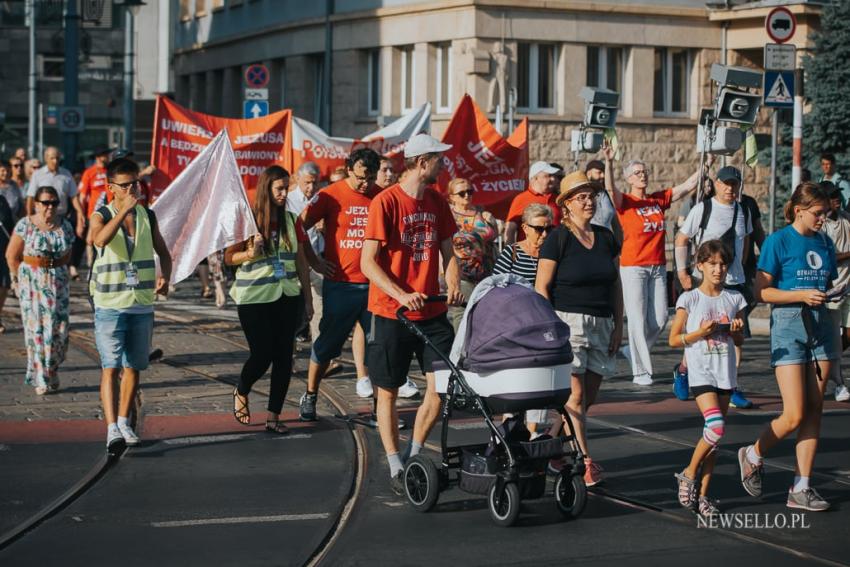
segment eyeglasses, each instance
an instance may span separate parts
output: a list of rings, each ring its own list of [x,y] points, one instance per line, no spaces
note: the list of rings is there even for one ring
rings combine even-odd
[[[58,207],[61,201],[57,200],[39,200],[38,202],[45,207]]]
[[[466,190],[464,191],[460,191],[456,193],[452,194],[455,196],[458,196],[462,198],[465,198],[472,195],[475,192],[472,190]]]
[[[528,224],[526,226],[531,229],[532,229],[538,234],[543,234],[547,232],[550,232],[554,227],[550,225],[537,226]]]
[[[828,215],[828,211],[824,211],[817,213],[814,212],[809,209],[802,209],[805,211],[814,216],[815,218],[826,219]]]
[[[128,190],[132,188],[137,186],[139,184],[139,180],[137,179],[135,180],[134,180],[122,183],[110,182],[111,185],[114,185],[120,187],[125,190]]]
[[[21,168],[23,165],[19,163],[10,163],[11,167],[16,168]]]
[[[585,203],[593,201],[594,197],[593,193],[582,193],[578,195],[567,200],[571,202],[575,201],[579,203]]]
[[[377,178],[377,173],[368,173],[362,177],[358,175],[352,171],[352,177],[360,184],[368,182],[373,181]]]

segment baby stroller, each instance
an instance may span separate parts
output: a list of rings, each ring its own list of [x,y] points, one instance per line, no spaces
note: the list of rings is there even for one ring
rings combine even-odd
[[[558,509],[566,518],[576,518],[583,512],[586,496],[584,459],[575,437],[573,426],[564,406],[570,394],[571,362],[573,357],[569,341],[569,327],[558,318],[550,304],[522,279],[512,274],[488,277],[477,286],[470,299],[453,345],[451,357],[441,356],[444,367],[435,366],[436,389],[442,398],[441,462],[438,466],[427,456],[420,454],[408,459],[404,471],[405,494],[416,511],[427,512],[436,504],[440,492],[455,483],[466,492],[486,495],[491,518],[498,526],[512,526],[518,518],[522,499],[542,498],[546,488],[546,467],[549,460],[567,457],[567,463],[555,479],[554,499]],[[490,444],[451,446],[448,442],[449,421],[454,410],[471,411],[482,415],[490,434]],[[523,412],[533,409],[557,409],[562,416],[569,434],[553,438],[545,434],[531,442],[523,421]],[[404,315],[405,307],[397,311],[398,319],[430,348],[437,350],[420,329]],[[494,423],[494,415],[516,414],[501,424]],[[446,301],[445,296],[435,296],[427,301]]]

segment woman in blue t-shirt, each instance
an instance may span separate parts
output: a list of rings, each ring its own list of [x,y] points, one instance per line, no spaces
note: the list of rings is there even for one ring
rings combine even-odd
[[[809,484],[810,477],[819,437],[824,392],[832,361],[839,358],[840,353],[825,305],[830,282],[837,277],[836,256],[833,242],[820,231],[830,207],[828,197],[818,184],[807,182],[798,186],[783,210],[789,225],[766,238],[759,258],[755,292],[757,300],[773,305],[771,316],[771,363],[774,368],[783,403],[783,411],[763,432],[755,444],[740,449],[738,455],[742,484],[750,495],[760,497],[762,489],[762,456],[781,440],[797,430],[795,479],[788,495],[787,507],[821,512],[830,506]]]

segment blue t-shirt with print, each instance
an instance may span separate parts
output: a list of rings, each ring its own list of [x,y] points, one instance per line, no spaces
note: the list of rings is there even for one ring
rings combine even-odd
[[[764,242],[757,269],[773,276],[773,287],[788,291],[808,289],[816,289],[826,292],[830,287],[831,281],[837,278],[837,266],[835,249],[832,240],[823,233],[817,233],[811,236],[804,236],[797,232],[793,226],[789,225],[769,236]]]

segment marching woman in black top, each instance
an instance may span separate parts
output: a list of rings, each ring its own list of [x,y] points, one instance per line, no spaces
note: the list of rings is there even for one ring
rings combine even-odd
[[[622,338],[623,306],[618,267],[619,247],[612,232],[606,228],[590,224],[596,210],[596,191],[582,171],[576,171],[562,180],[557,203],[566,209],[561,225],[551,233],[541,248],[535,290],[552,302],[557,314],[570,328],[570,340],[574,355],[570,397],[565,407],[572,417],[577,439],[586,458],[585,484],[592,487],[602,481],[601,468],[589,456],[585,427],[585,417],[588,408],[595,402],[602,378],[614,374],[615,356]],[[550,463],[550,468],[558,469],[563,462]]]

